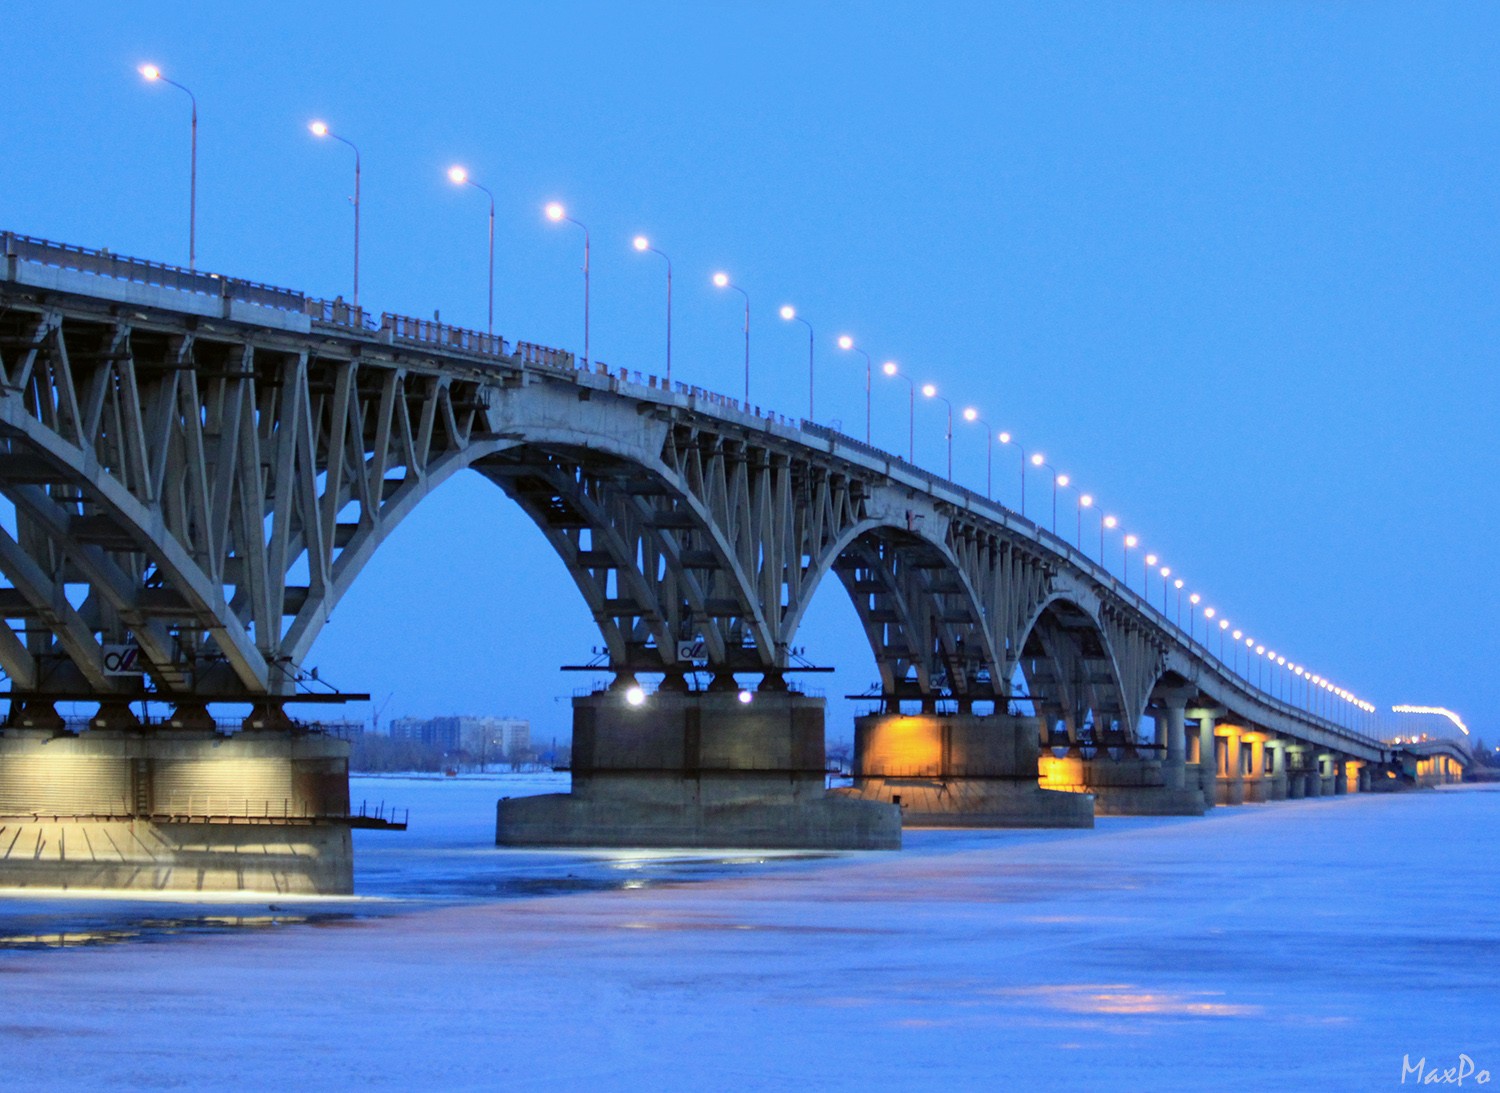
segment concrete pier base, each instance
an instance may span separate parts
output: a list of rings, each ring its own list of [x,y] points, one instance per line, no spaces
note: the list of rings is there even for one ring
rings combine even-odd
[[[1039,721],[1003,715],[979,716],[970,714],[905,716],[892,714],[861,717],[855,723],[854,787],[843,792],[858,800],[899,804],[906,827],[1093,827],[1094,803],[1091,794],[1044,789],[1038,785],[1038,755]]]
[[[1160,760],[1137,758],[1095,758],[1082,761],[1082,775],[1085,785],[1095,796],[1095,810],[1098,815],[1202,815],[1205,809],[1203,797],[1199,789],[1172,785],[1171,773]]]
[[[6,728],[0,738],[0,887],[25,887],[346,894],[353,891],[352,850],[348,821],[348,744],[334,738],[291,730],[249,731],[226,737],[209,730],[152,728],[94,730],[75,736],[42,729]]]
[[[825,790],[824,700],[786,692],[756,692],[746,704],[733,692],[658,692],[634,708],[619,691],[610,691],[574,699],[572,793],[500,800],[497,805],[497,844],[515,846],[571,846],[800,849],[896,849],[900,847],[901,811],[888,803],[851,799]]]

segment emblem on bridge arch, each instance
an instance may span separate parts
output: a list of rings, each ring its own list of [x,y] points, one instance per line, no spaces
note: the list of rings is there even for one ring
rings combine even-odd
[[[104,675],[117,677],[128,676],[140,676],[145,674],[145,669],[140,657],[139,645],[131,644],[104,644],[102,662]]]

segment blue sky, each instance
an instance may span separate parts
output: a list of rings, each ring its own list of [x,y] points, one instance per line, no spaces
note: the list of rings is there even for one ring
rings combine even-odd
[[[508,337],[582,348],[578,235],[542,218],[543,203],[562,199],[593,231],[593,355],[614,365],[660,370],[662,270],[629,243],[642,230],[672,256],[677,275],[673,372],[694,384],[739,392],[739,304],[708,283],[724,267],[753,298],[752,400],[795,414],[805,411],[805,331],[775,317],[793,302],[818,328],[819,418],[863,431],[863,360],[833,346],[845,332],[1048,455],[1236,624],[1375,701],[1448,704],[1485,730],[1497,711],[1494,550],[1500,495],[1496,202],[1500,8],[1478,4],[1201,2],[1101,4],[427,4],[267,4],[226,15],[200,4],[7,4],[6,154],[0,161],[0,227],[162,260],[186,261],[187,102],[135,73],[148,60],[196,92],[200,106],[199,266],[330,296],[349,292],[351,171],[347,151],[306,133],[315,116],[360,145],[364,156],[363,300],[370,307],[484,326],[484,200],[443,177],[462,162],[498,196],[496,327]],[[539,735],[567,735],[567,697],[584,678],[556,673],[599,641],[581,600],[530,524],[492,487],[474,475],[445,485],[390,542],[334,616],[312,659],[345,688],[395,695],[386,713],[511,712],[533,717]],[[811,659],[840,666],[828,694],[863,690],[875,675],[852,611],[830,582],[803,632]],[[875,442],[905,448],[905,385],[876,378]],[[943,467],[943,420],[936,404],[917,405],[917,459]],[[984,488],[983,430],[957,428],[956,478]],[[995,479],[1001,499],[1016,504],[1016,453],[996,446]],[[832,703],[829,728],[844,735],[853,707]]]

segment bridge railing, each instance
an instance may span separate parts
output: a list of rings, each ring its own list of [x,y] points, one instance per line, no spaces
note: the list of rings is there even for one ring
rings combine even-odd
[[[308,297],[304,303],[304,313],[316,321],[363,331],[372,331],[380,329],[380,325],[374,319],[367,309],[349,304],[340,297],[330,300]]]
[[[117,255],[106,249],[95,249],[54,242],[11,232],[3,232],[4,256],[36,264],[77,271],[108,278],[216,297],[223,297],[277,309],[301,312],[305,306],[305,295],[297,291],[147,260]]]
[[[471,353],[500,357],[509,355],[504,339],[500,336],[429,320],[383,312],[379,329],[390,334],[394,339],[444,347]]]

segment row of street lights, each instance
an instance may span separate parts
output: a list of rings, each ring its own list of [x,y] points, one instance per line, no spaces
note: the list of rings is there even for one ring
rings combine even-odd
[[[1335,698],[1370,714],[1376,707],[1346,689],[1288,659],[1235,628],[1231,668],[1249,680],[1251,655],[1255,657],[1257,687],[1267,685],[1266,668],[1271,668],[1270,690],[1294,700],[1297,681],[1302,683],[1302,701],[1309,707],[1333,716]],[[993,440],[1015,447],[1020,457],[1020,513],[1026,517],[1027,466],[1048,471],[1052,480],[1052,534],[1058,535],[1058,491],[1071,485],[1070,476],[1057,470],[1041,452],[1030,453],[1007,431],[996,432],[974,407],[962,410],[963,420],[984,426],[986,438],[986,497],[993,500]],[[164,75],[157,65],[146,64],[138,70],[146,80],[173,86],[187,94],[191,103],[189,269],[196,268],[197,101],[190,89]],[[451,183],[479,190],[488,200],[488,286],[487,333],[494,334],[495,194],[456,164],[447,171]],[[543,208],[549,221],[570,223],[584,232],[583,362],[590,361],[590,229],[555,200]],[[361,158],[358,146],[319,120],[308,127],[315,136],[340,141],[354,152],[354,307],[359,307],[359,270]],[[711,276],[714,286],[739,293],[743,299],[744,401],[749,405],[751,308],[749,293],[721,270]],[[672,261],[643,234],[633,238],[634,249],[659,255],[666,265],[666,379],[670,388],[672,377]],[[808,421],[815,420],[815,332],[812,323],[788,303],[778,310],[783,321],[803,323],[808,333]],[[846,333],[836,339],[840,350],[856,352],[865,358],[866,444],[872,444],[872,355]],[[881,372],[908,383],[908,462],[914,463],[916,381],[892,361],[885,361]],[[943,403],[946,408],[945,442],[948,480],[953,478],[953,403],[930,382],[920,387],[923,397]],[[1181,629],[1185,581],[1164,564],[1160,566],[1163,617],[1168,611],[1168,579],[1176,593],[1176,625]],[[1215,628],[1219,631],[1219,659],[1223,662],[1231,623],[1210,606],[1202,608],[1206,643]],[[1105,530],[1118,527],[1118,518],[1099,509],[1099,563],[1107,568]],[[1078,493],[1075,546],[1082,551],[1083,511],[1097,506],[1092,494]],[[1129,589],[1129,554],[1140,542],[1138,535],[1126,533],[1122,539],[1122,578]],[[1155,553],[1145,553],[1142,563],[1142,597],[1149,597],[1149,577],[1160,561]],[[1201,595],[1190,592],[1187,634],[1194,641]],[[1240,645],[1244,646],[1245,667],[1240,668]],[[1278,667],[1287,671],[1283,678],[1275,672]]]

